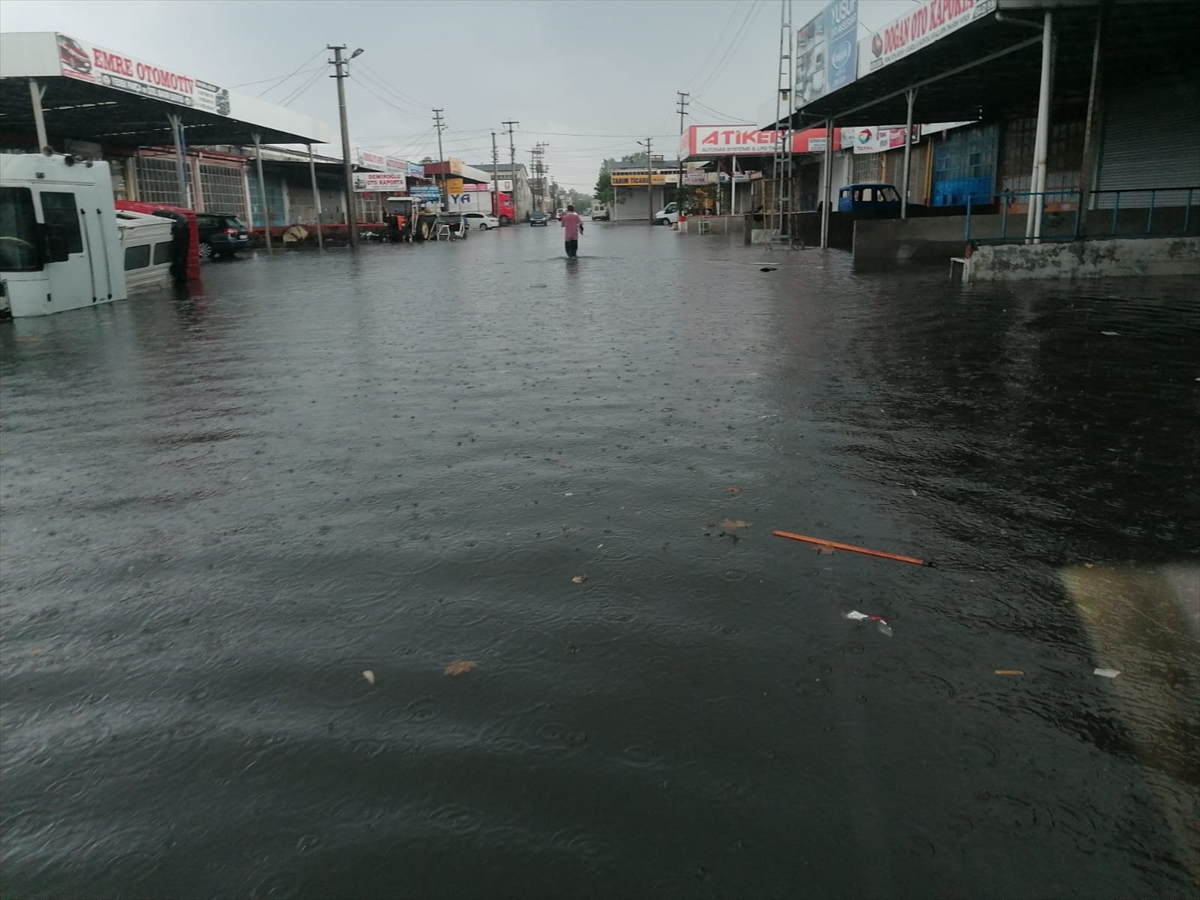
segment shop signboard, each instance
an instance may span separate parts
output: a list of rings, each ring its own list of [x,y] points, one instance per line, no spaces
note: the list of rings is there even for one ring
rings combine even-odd
[[[356,172],[352,174],[353,182],[353,191],[358,192],[405,192],[407,188],[407,179],[405,175],[390,173],[364,172]]]
[[[415,186],[409,189],[410,196],[426,201],[439,201],[441,196],[440,189],[437,185],[429,185],[427,186]]]
[[[463,183],[461,193],[482,192],[490,192],[493,186],[489,183]]]
[[[947,35],[996,11],[996,0],[928,0],[923,4],[891,22],[860,43],[858,58],[858,77],[882,68],[917,51]]]
[[[835,0],[796,33],[795,63],[796,67],[795,94],[796,103],[799,108],[854,81],[857,76],[858,43],[857,38],[858,0]]]
[[[866,154],[882,152],[904,146],[906,130],[904,126],[866,126],[856,129],[845,129],[854,136],[853,149],[854,154]],[[913,143],[919,142],[920,126],[914,124],[912,135]]]
[[[647,182],[647,173],[639,173],[625,174],[613,173],[611,176],[611,185],[615,187],[631,187],[646,186]],[[651,181],[655,185],[662,185],[667,183],[667,177],[663,174],[654,174]]]
[[[696,186],[708,183],[708,173],[703,169],[696,168],[694,169],[689,169],[685,171],[684,180],[685,185],[690,186]]]
[[[513,188],[513,183],[511,179],[499,179],[497,183],[500,191],[508,193],[512,192]]]
[[[723,126],[691,126],[685,134],[684,155],[688,157],[741,156],[770,155],[776,152],[781,133],[777,130],[757,130],[747,127],[742,128]],[[793,133],[791,139],[793,153],[805,153],[824,152],[826,128],[816,128]],[[845,129],[835,129],[836,134]]]
[[[152,65],[118,52],[105,49],[78,38],[56,34],[62,74],[67,77],[223,116],[230,115],[230,95],[228,90],[163,67]]]

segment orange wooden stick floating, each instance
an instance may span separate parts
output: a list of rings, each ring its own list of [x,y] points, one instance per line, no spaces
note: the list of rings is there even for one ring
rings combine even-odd
[[[920,559],[836,542],[792,533],[776,529],[773,534],[780,537],[827,547],[903,562],[921,566],[933,567],[933,563]]]

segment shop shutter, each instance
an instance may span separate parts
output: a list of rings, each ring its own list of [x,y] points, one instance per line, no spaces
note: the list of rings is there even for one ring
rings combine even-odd
[[[1120,208],[1149,207],[1154,189],[1154,205],[1181,206],[1187,202],[1187,188],[1200,188],[1200,87],[1182,79],[1159,81],[1152,86],[1113,90],[1106,105],[1100,156],[1097,189],[1101,191],[1140,189],[1135,193],[1120,194]],[[1095,208],[1113,208],[1119,195],[1101,193],[1096,197]],[[1200,189],[1193,193],[1192,203],[1200,202]],[[1186,190],[1165,191],[1161,188],[1182,188]]]

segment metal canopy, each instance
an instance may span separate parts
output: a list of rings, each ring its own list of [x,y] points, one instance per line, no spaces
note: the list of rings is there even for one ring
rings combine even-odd
[[[0,133],[19,140],[29,137],[30,150],[37,150],[36,120],[29,83],[34,80],[45,90],[41,101],[47,136],[53,144],[69,139],[126,147],[171,145],[173,137],[170,117],[177,117],[190,145],[251,144],[256,134],[261,142],[304,144],[328,142],[328,126],[320,120],[147,63],[57,33],[0,33]],[[220,95],[221,105],[202,106],[198,97],[201,84],[210,98]]]
[[[1032,116],[1037,106],[1041,19],[1045,8],[1054,11],[1057,55],[1053,85],[1056,105],[1086,104],[1096,22],[1101,7],[1094,3],[1003,3],[1001,14],[987,16],[884,68],[806,105],[792,116],[791,128],[803,128],[832,117],[837,125],[855,126],[905,122],[907,111],[905,90],[919,85],[914,108],[915,122],[962,121],[994,118],[1008,112],[1027,109]],[[1102,60],[1103,72],[1141,81],[1196,68],[1196,47],[1200,40],[1200,4],[1192,0],[1141,0],[1135,3],[1117,2],[1107,5]]]
[[[170,145],[173,139],[168,113],[180,116],[190,145],[246,144],[251,142],[251,135],[257,131],[264,143],[309,143],[315,136],[286,131],[132,94],[63,77],[43,77],[36,80],[47,89],[42,101],[48,135],[54,144],[69,139],[132,147]],[[0,133],[34,136],[35,124],[27,79],[0,78]]]

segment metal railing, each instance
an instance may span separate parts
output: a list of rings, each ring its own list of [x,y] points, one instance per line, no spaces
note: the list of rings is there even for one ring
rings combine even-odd
[[[1029,208],[1032,203],[1040,203],[1042,212],[1040,242],[1072,241],[1087,238],[1166,236],[1200,233],[1200,215],[1193,215],[1193,201],[1200,202],[1200,187],[1181,187],[1084,191],[1076,188],[1049,190],[1040,193],[1007,191],[992,195],[990,203],[982,204],[968,196],[965,230],[967,241],[975,244],[1023,242],[1034,239],[1026,234]]]

